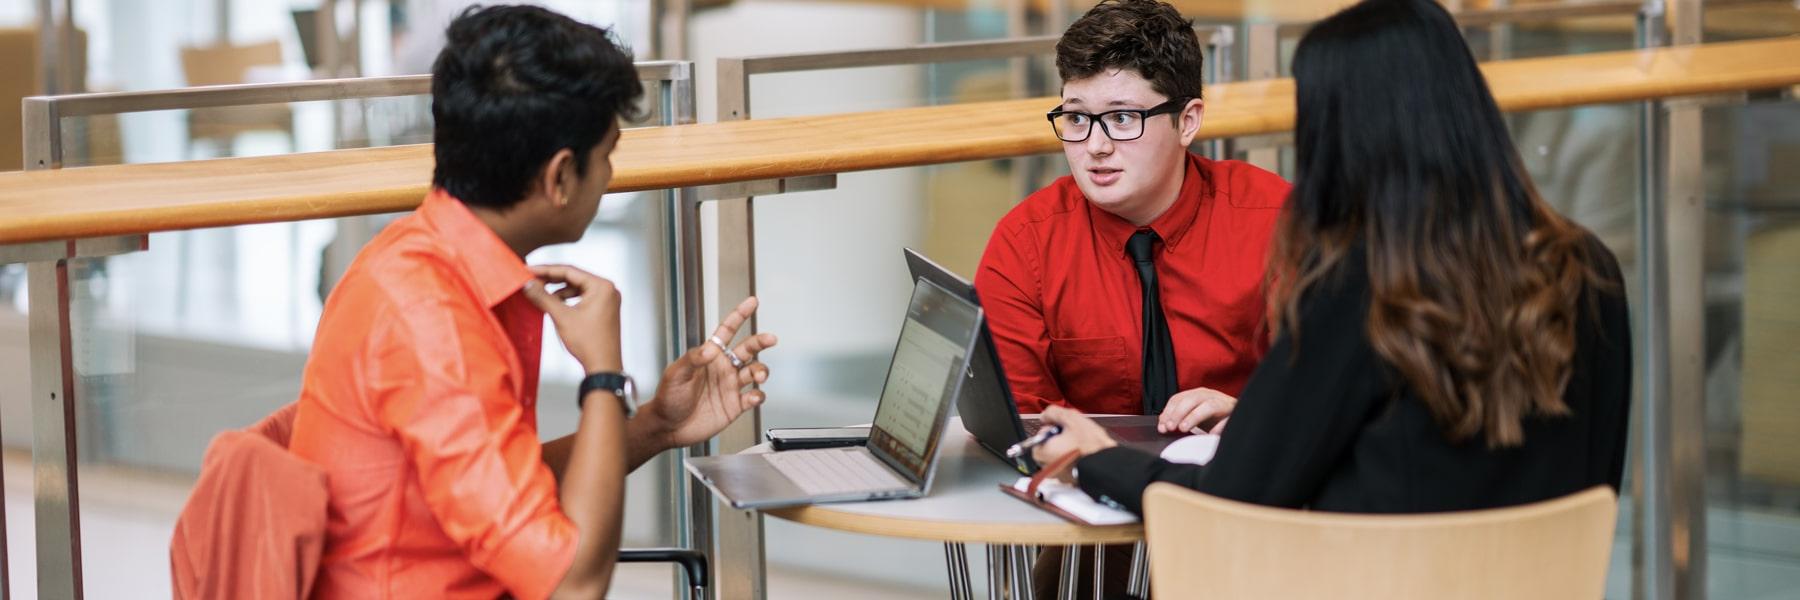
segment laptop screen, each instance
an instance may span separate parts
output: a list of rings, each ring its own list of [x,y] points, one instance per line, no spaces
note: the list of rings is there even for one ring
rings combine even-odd
[[[869,441],[870,450],[916,482],[926,479],[951,402],[955,398],[967,366],[967,357],[981,319],[979,308],[964,298],[959,297],[928,281],[917,280],[879,402]]]
[[[959,393],[955,406],[962,419],[962,425],[982,446],[997,454],[1003,454],[1005,448],[1023,439],[1026,434],[1020,422],[1001,359],[995,351],[990,328],[984,324],[980,329],[977,341],[969,360],[970,376]],[[902,251],[909,270],[914,279],[922,278],[938,284],[945,289],[979,303],[974,287],[965,279],[914,250],[907,248]],[[1037,470],[1035,462],[1026,457],[1023,461],[1007,460],[1027,473]]]

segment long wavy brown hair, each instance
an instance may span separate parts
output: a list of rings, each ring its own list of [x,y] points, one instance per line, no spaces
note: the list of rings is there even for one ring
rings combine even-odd
[[[1339,269],[1367,269],[1372,295],[1365,331],[1374,349],[1424,403],[1451,441],[1482,438],[1490,448],[1522,444],[1524,417],[1568,414],[1562,395],[1570,376],[1578,308],[1586,286],[1599,284],[1585,230],[1555,213],[1543,202],[1524,171],[1498,109],[1461,35],[1444,9],[1430,0],[1369,0],[1316,25],[1299,44],[1293,68],[1297,86],[1296,165],[1299,174],[1272,247],[1269,274],[1270,322],[1275,331],[1298,337],[1299,301]],[[1345,264],[1357,244],[1365,248],[1366,264]]]

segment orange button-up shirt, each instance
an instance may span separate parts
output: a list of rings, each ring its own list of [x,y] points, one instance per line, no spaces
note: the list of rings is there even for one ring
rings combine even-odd
[[[327,540],[316,589],[320,598],[543,598],[557,586],[573,561],[578,531],[560,509],[554,477],[542,460],[535,413],[543,316],[520,291],[533,276],[521,259],[461,202],[436,189],[415,212],[392,223],[364,248],[327,301],[306,369],[290,451],[326,470],[329,489]]]

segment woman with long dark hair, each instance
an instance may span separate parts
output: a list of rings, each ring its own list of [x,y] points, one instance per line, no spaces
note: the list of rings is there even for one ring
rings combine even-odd
[[[1142,491],[1153,481],[1170,481],[1222,497],[1268,505],[1348,512],[1400,513],[1475,509],[1526,503],[1571,493],[1601,483],[1618,488],[1623,467],[1629,399],[1630,359],[1627,309],[1616,259],[1589,232],[1552,211],[1538,195],[1523,168],[1487,85],[1451,17],[1430,0],[1368,0],[1313,26],[1298,47],[1293,67],[1297,88],[1296,181],[1272,249],[1268,276],[1272,346],[1235,406],[1218,406],[1217,418],[1231,418],[1215,457],[1206,467],[1173,464],[1116,444],[1081,413],[1063,409],[1046,410],[1043,418],[1066,429],[1037,451],[1041,464],[1073,451],[1083,454],[1075,469],[1082,489],[1140,513]]]

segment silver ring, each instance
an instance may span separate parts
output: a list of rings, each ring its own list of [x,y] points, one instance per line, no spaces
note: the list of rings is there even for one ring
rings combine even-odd
[[[744,361],[740,358],[722,341],[716,336],[710,336],[708,341],[716,346],[722,351],[724,355],[734,367],[740,369],[744,367]]]

